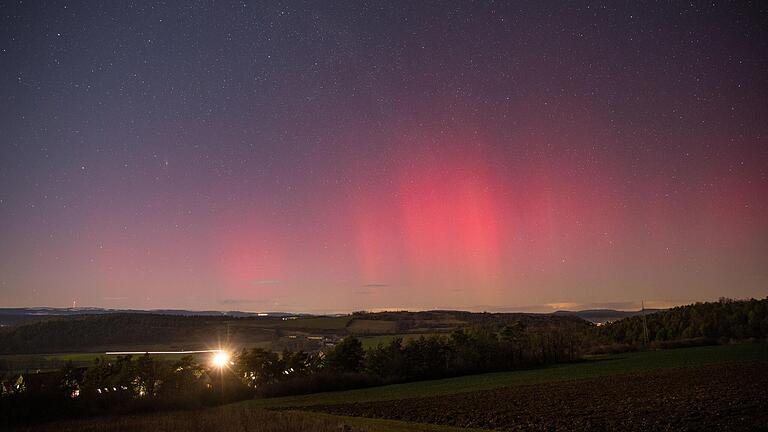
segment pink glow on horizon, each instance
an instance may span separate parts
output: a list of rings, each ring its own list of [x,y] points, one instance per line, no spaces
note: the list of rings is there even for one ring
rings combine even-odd
[[[489,277],[497,276],[499,272],[500,211],[498,207],[500,188],[500,182],[494,179],[487,163],[479,157],[466,153],[450,153],[442,157],[415,158],[418,162],[409,161],[401,164],[397,185],[406,256],[412,272],[422,279],[442,280],[443,284],[459,275],[464,276],[458,280],[465,283],[485,285]]]

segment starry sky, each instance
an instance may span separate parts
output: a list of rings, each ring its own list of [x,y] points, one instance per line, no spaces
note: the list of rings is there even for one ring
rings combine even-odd
[[[768,10],[764,2],[483,2],[421,1],[213,2],[46,1],[2,2],[0,12],[0,306],[77,306],[319,312],[390,309],[550,310],[607,307],[665,306],[721,297],[766,297],[768,290]]]

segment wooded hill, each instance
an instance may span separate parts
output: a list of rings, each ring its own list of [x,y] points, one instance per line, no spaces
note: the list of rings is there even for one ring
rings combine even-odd
[[[600,327],[596,331],[604,338],[616,344],[642,344],[647,336],[649,343],[661,343],[704,338],[713,340],[726,339],[740,340],[752,338],[761,339],[768,337],[768,297],[764,299],[736,300],[723,298],[717,302],[698,303],[678,307],[648,315],[644,319],[640,316],[625,318]]]
[[[598,327],[576,316],[564,314],[476,313],[460,311],[387,312],[375,313],[359,312],[345,316],[255,317],[208,316],[191,316],[136,313],[55,317],[0,329],[0,354],[29,354],[75,352],[94,352],[110,350],[201,349],[217,347],[220,342],[230,341],[236,347],[264,346],[274,341],[297,336],[319,335],[336,340],[348,335],[367,336],[377,335],[448,334],[460,328],[482,328],[496,333],[506,326],[519,324],[529,332],[542,332],[555,329],[579,332],[585,347],[613,344],[631,346],[644,344],[647,330],[647,342],[656,345],[686,340],[707,339],[709,344],[723,340],[760,339],[768,338],[768,299],[735,301],[728,299],[707,303],[699,303],[656,312],[642,317],[634,316],[614,321]]]
[[[193,316],[178,316],[147,314],[107,314],[49,318],[44,320],[5,328],[0,332],[0,354],[8,354],[86,352],[127,349],[133,347],[149,349],[154,346],[163,346],[168,349],[200,349],[224,340],[229,329],[231,340],[241,340],[249,342],[267,341],[271,340],[273,331],[269,330],[268,324],[263,327],[242,325],[247,323],[246,319],[223,317]]]
[[[548,328],[587,329],[591,324],[579,318],[538,314],[473,313],[458,311],[356,313],[350,316],[333,316],[297,317],[293,319],[248,317],[244,318],[201,316],[177,316],[139,313],[56,317],[0,329],[0,354],[25,354],[75,352],[92,352],[109,350],[180,349],[188,350],[210,348],[228,340],[235,346],[254,346],[292,335],[316,335],[339,338],[349,335],[388,335],[414,333],[448,333],[459,328],[482,327],[497,330],[513,322],[519,322],[532,331]]]

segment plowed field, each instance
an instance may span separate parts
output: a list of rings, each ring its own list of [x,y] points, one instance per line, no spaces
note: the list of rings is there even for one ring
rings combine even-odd
[[[300,408],[342,415],[392,419],[424,423],[514,431],[632,430],[709,430],[713,431],[754,430],[768,430],[768,362],[750,362],[670,369],[634,374],[615,375],[602,378],[510,387],[442,396],[372,402],[313,406]]]

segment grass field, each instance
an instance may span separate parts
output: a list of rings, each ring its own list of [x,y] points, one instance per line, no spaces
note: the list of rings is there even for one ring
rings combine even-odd
[[[312,317],[282,320],[275,327],[291,329],[306,329],[329,330],[337,330],[344,329],[351,319],[351,316],[340,316],[336,317],[326,316],[321,316],[317,317]]]
[[[623,373],[638,372],[663,368],[693,366],[734,361],[768,360],[768,344],[760,343],[702,347],[596,356],[582,362],[556,365],[546,368],[475,375],[428,381],[399,384],[363,389],[248,401],[244,403],[262,407],[296,407],[304,405],[344,403],[399,399],[415,397],[433,396],[490,389],[506,386],[590,378]]]
[[[364,336],[358,337],[363,345],[365,349],[373,348],[381,344],[386,345],[394,339],[399,337],[403,339],[403,342],[407,342],[408,340],[417,339],[422,336],[429,336],[434,333],[416,333],[414,334],[400,334],[386,335],[368,336]]]
[[[380,320],[374,320],[354,319],[348,326],[348,331],[353,334],[357,335],[376,334],[392,334],[397,332],[398,324],[396,321]]]

